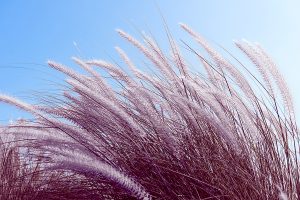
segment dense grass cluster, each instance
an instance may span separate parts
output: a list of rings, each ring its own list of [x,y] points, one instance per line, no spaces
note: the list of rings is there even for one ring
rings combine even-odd
[[[299,140],[292,99],[286,84],[273,61],[258,44],[253,44],[246,41],[237,41],[236,45],[250,60],[256,66],[261,77],[254,75],[239,60],[227,60],[211,47],[202,37],[182,23],[182,28],[196,40],[202,48],[201,52],[183,42],[185,48],[199,60],[199,67],[203,68],[206,74],[193,72],[171,35],[168,33],[171,55],[164,53],[155,39],[143,34],[143,44],[122,30],[116,30],[119,34],[140,51],[155,70],[152,74],[141,71],[121,48],[115,47],[124,63],[112,63],[101,60],[84,60],[77,58],[72,59],[87,73],[78,73],[72,69],[49,60],[49,66],[63,73],[68,77],[66,88],[61,96],[44,97],[44,103],[39,105],[31,105],[6,95],[0,95],[0,101],[14,105],[32,114],[36,120],[19,120],[12,124],[1,128],[0,175],[1,179],[0,192],[1,199],[166,199],[170,200],[181,199],[296,199],[300,198],[299,170],[298,166]],[[112,87],[98,69],[104,70],[119,87]],[[126,65],[129,70],[123,70],[119,65]]]

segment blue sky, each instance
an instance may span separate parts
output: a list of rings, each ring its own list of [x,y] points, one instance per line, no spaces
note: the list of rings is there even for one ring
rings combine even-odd
[[[50,1],[30,0],[25,1],[3,0],[0,4],[0,92],[19,97],[28,101],[32,101],[32,95],[38,95],[34,91],[51,91],[63,79],[61,75],[46,66],[46,60],[51,59],[69,65],[74,66],[70,60],[70,56],[78,56],[86,58],[105,58],[118,57],[114,50],[114,46],[119,45],[131,52],[130,48],[115,32],[115,28],[121,28],[134,35],[138,35],[136,29],[140,30],[151,31],[161,42],[165,42],[162,19],[158,10],[160,8],[175,38],[186,38],[186,34],[178,27],[178,21],[188,24],[203,35],[210,41],[218,43],[235,52],[232,40],[244,38],[261,43],[274,59],[279,66],[280,70],[285,76],[295,100],[296,110],[299,117],[300,109],[300,91],[298,87],[300,83],[300,62],[298,58],[300,50],[300,0],[253,0],[249,1],[235,0],[192,0],[182,1],[166,0],[162,1],[156,0],[132,0],[128,1],[112,0],[54,0]],[[10,120],[24,115],[10,107],[0,105],[0,124]],[[78,48],[73,45],[75,41]]]

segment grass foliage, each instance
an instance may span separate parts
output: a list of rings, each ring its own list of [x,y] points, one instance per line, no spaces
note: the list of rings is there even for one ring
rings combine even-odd
[[[45,97],[41,105],[31,105],[6,95],[0,95],[0,101],[13,105],[32,114],[36,120],[19,120],[12,124],[0,128],[2,138],[12,138],[1,141],[0,164],[0,191],[1,199],[164,199],[168,200],[187,199],[300,199],[299,168],[299,138],[291,95],[285,82],[274,63],[260,45],[246,41],[235,41],[236,45],[249,59],[257,69],[260,75],[256,75],[235,58],[227,59],[211,47],[201,36],[186,25],[180,25],[198,44],[202,50],[190,47],[187,43],[182,42],[184,48],[199,60],[200,74],[193,71],[187,61],[182,55],[179,47],[167,30],[167,34],[171,52],[166,55],[154,39],[143,33],[143,43],[121,30],[116,30],[120,35],[143,54],[146,62],[154,69],[153,73],[145,73],[131,61],[129,57],[120,47],[115,47],[123,62],[113,63],[101,60],[84,60],[77,58],[72,59],[87,73],[79,73],[70,68],[49,60],[49,66],[67,75],[66,88],[60,96]],[[119,87],[112,86],[98,70],[105,70]],[[128,70],[122,70],[121,66],[127,66]]]

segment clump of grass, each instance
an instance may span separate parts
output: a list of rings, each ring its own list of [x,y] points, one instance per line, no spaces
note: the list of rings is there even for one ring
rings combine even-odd
[[[116,30],[119,34],[140,51],[156,70],[157,73],[146,73],[140,70],[120,47],[115,48],[130,72],[121,69],[118,64],[100,60],[85,60],[73,58],[76,63],[88,73],[82,74],[55,62],[49,61],[49,66],[67,75],[68,90],[61,96],[45,99],[43,105],[30,105],[5,95],[0,95],[0,101],[15,105],[33,114],[36,120],[32,122],[25,121],[5,128],[2,134],[13,134],[18,140],[18,146],[29,151],[33,158],[39,158],[39,166],[43,172],[38,175],[46,186],[42,191],[50,195],[55,194],[59,197],[74,199],[79,196],[84,199],[164,199],[298,199],[300,193],[298,159],[299,147],[299,138],[291,95],[285,82],[275,64],[260,46],[246,41],[237,41],[236,45],[253,63],[261,74],[261,78],[254,76],[242,63],[234,64],[217,52],[198,34],[186,25],[181,24],[182,28],[195,39],[206,52],[206,57],[185,43],[185,47],[200,61],[199,65],[206,71],[206,75],[197,74],[192,71],[182,55],[178,46],[168,32],[168,37],[172,55],[166,55],[155,40],[143,33],[143,44],[122,30]],[[108,84],[97,68],[105,70],[118,85],[118,90]],[[69,182],[62,191],[58,188],[62,186],[55,181],[62,179],[62,184]],[[48,173],[60,173],[54,180],[49,178]],[[21,158],[28,162],[27,156],[16,157]],[[9,168],[14,169],[12,164],[5,164]],[[246,70],[247,76],[242,72],[241,67]],[[13,188],[21,187],[17,183]],[[41,191],[34,187],[34,192]],[[69,195],[63,195],[67,190]]]

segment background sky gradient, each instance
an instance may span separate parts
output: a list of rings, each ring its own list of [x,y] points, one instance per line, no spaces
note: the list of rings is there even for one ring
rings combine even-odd
[[[253,0],[249,1],[233,0],[222,1],[218,0],[194,0],[182,1],[166,0],[162,1],[146,0],[132,0],[128,1],[112,0],[54,0],[50,1],[30,0],[25,1],[5,0],[0,2],[0,92],[22,98],[30,102],[33,96],[40,95],[34,91],[42,91],[51,92],[64,78],[55,71],[47,67],[46,62],[50,59],[72,66],[71,56],[79,56],[85,58],[105,58],[110,59],[118,57],[113,48],[117,45],[123,47],[130,52],[131,58],[136,54],[118,35],[114,29],[120,28],[134,35],[138,35],[138,30],[150,31],[161,42],[167,44],[159,8],[163,14],[172,33],[176,39],[187,39],[187,34],[179,28],[178,23],[183,22],[189,25],[204,36],[211,42],[222,45],[230,51],[237,52],[231,40],[245,38],[250,41],[259,42],[269,53],[273,57],[287,81],[295,100],[296,113],[299,118],[300,112],[300,92],[298,88],[300,84],[300,61],[299,57],[300,47],[300,0]],[[0,104],[0,124],[25,115],[13,108]]]

